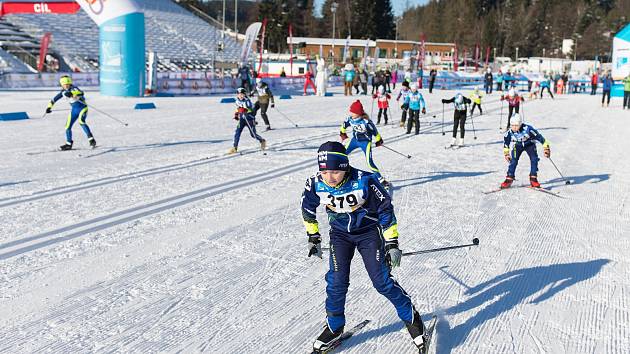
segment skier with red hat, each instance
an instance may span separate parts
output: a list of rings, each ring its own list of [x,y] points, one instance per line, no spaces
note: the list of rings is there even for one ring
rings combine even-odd
[[[342,124],[340,130],[340,137],[349,154],[357,148],[361,148],[365,155],[367,164],[371,172],[376,176],[386,189],[389,189],[390,183],[383,178],[373,160],[372,153],[372,139],[374,138],[376,147],[382,146],[384,142],[375,125],[364,111],[361,101],[357,100],[351,104],[349,111],[350,115]],[[349,139],[347,132],[348,127],[352,127],[352,137]]]

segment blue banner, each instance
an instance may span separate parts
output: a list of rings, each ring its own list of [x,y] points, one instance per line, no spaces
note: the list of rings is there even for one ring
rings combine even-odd
[[[101,94],[111,96],[143,96],[145,85],[145,37],[144,14],[140,12],[134,12],[108,20],[99,26],[100,36],[100,56],[99,60],[100,78],[100,88]]]

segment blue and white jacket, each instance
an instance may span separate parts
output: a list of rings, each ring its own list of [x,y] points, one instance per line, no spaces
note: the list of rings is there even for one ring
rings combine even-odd
[[[323,205],[326,210],[331,228],[337,231],[349,234],[361,234],[374,227],[380,227],[383,231],[383,235],[386,241],[397,240],[398,236],[397,223],[390,195],[380,183],[374,174],[350,167],[343,182],[338,187],[332,187],[326,184],[319,173],[308,178],[302,196],[302,215],[307,234],[311,235],[319,233],[318,223],[316,217],[316,210],[319,205]]]
[[[382,139],[375,125],[367,116],[363,116],[355,118],[349,116],[342,124],[340,129],[340,133],[346,134],[347,128],[352,127],[352,137],[358,141],[372,141],[372,137],[374,137],[376,142]]]
[[[67,90],[63,89],[55,96],[53,98],[48,104],[48,108],[52,108],[55,103],[62,98],[66,97],[70,105],[74,108],[84,108],[88,106],[85,101],[84,92],[77,87],[72,84]]]
[[[513,143],[516,147],[516,145],[520,145],[524,148],[533,144],[538,140],[545,148],[549,148],[549,143],[535,128],[531,126],[526,124],[522,124],[520,128],[517,132],[513,132],[510,128],[505,134],[504,137],[504,153],[509,153],[510,145]]]
[[[415,92],[411,91],[411,92],[405,99],[404,103],[408,105],[409,109],[418,111],[424,108],[425,108],[425,102],[421,93],[418,91]]]

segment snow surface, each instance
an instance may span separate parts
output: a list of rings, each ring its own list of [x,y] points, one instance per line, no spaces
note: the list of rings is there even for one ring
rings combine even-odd
[[[316,171],[316,148],[324,141],[337,138],[338,128],[352,99],[333,89],[334,97],[294,96],[293,100],[277,100],[277,107],[300,126],[296,129],[275,108],[268,112],[275,130],[261,133],[269,142],[268,155],[261,155],[256,142],[244,133],[241,140],[242,155],[225,156],[233,136],[232,104],[219,104],[219,97],[120,99],[88,92],[88,103],[130,124],[126,127],[91,109],[87,119],[101,148],[91,151],[78,124],[74,128],[76,151],[51,152],[66,139],[63,132],[68,107],[61,101],[54,107],[60,111],[38,120],[53,92],[0,92],[1,111],[27,111],[35,120],[0,122],[0,341],[0,352],[251,353],[307,353],[323,324],[327,261],[308,257],[299,204],[305,179]],[[554,162],[575,183],[566,186],[547,159],[540,161],[540,181],[564,199],[521,187],[484,196],[502,181],[506,170],[498,128],[501,109],[496,92],[484,100],[485,115],[474,118],[476,141],[469,123],[465,149],[447,151],[452,111],[446,106],[447,136],[441,134],[442,97],[453,96],[453,90],[425,93],[429,109],[419,136],[408,136],[395,124],[379,128],[387,146],[414,155],[409,160],[383,148],[374,149],[375,161],[394,186],[394,203],[401,233],[401,249],[408,251],[468,243],[474,237],[481,239],[478,247],[405,257],[395,274],[425,318],[438,311],[438,353],[628,353],[630,349],[630,220],[629,193],[630,114],[615,99],[611,108],[601,108],[599,96],[568,96],[525,103],[525,120],[538,128],[551,142]],[[369,326],[344,344],[339,353],[414,353],[414,347],[391,305],[373,289],[359,256],[354,260],[346,310],[348,325],[371,318]],[[527,182],[529,163],[525,155],[517,172],[517,185]],[[156,102],[157,110],[133,111],[136,102]],[[350,157],[354,166],[367,167],[359,151]],[[371,98],[360,97],[369,111]],[[319,222],[327,228],[324,212]]]

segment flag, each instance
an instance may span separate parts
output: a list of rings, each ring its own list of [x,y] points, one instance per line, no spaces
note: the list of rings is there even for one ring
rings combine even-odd
[[[290,22],[289,25],[288,29],[289,35],[289,48],[290,60],[289,58],[290,64],[290,72],[289,76],[292,76],[293,74],[292,65],[293,67],[293,52],[292,33],[292,25]]]
[[[248,26],[245,35],[245,39],[242,46],[241,53],[240,57],[242,65],[245,65],[248,61],[249,56],[251,48],[257,37],[259,32],[262,25],[260,22],[255,22]]]
[[[38,59],[37,69],[40,73],[42,71],[44,66],[45,60],[50,42],[51,37],[51,33],[50,32],[46,32],[42,38],[40,46],[39,61]]]

